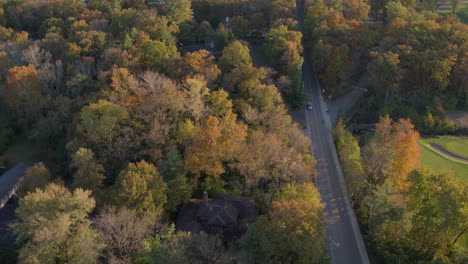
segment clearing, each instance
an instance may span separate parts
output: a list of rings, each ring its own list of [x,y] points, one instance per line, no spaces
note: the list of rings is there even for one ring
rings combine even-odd
[[[434,170],[450,170],[454,171],[455,175],[465,181],[468,181],[468,165],[457,161],[452,160],[433,150],[425,144],[430,143],[443,144],[448,142],[441,143],[439,142],[429,142],[433,140],[437,140],[440,138],[434,138],[430,139],[420,139],[421,156],[421,160],[422,164],[429,167]],[[452,148],[458,149],[458,154],[463,147],[458,147],[455,143],[455,148],[452,143]],[[465,138],[465,143],[462,144],[467,144],[468,139]],[[461,154],[464,154],[462,149]]]

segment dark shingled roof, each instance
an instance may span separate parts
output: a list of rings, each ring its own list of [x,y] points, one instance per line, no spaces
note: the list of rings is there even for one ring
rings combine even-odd
[[[11,196],[13,191],[18,187],[24,176],[26,170],[29,166],[23,163],[19,163],[10,169],[0,176],[0,208],[4,206]]]
[[[206,202],[199,199],[193,199],[183,206],[176,221],[176,226],[178,230],[195,233],[202,231],[209,233],[221,234],[225,240],[231,240],[239,237],[247,231],[248,225],[255,222],[257,218],[257,208],[252,198],[229,195],[217,195],[214,199],[210,199]]]

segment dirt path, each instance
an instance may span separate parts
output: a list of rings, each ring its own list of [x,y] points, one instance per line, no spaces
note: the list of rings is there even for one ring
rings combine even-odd
[[[449,159],[458,161],[463,163],[468,164],[468,159],[455,154],[448,151],[439,145],[434,143],[428,143],[430,144],[426,144],[426,146],[440,154]]]

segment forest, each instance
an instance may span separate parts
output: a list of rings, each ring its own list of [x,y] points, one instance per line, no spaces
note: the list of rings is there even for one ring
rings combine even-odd
[[[468,106],[468,27],[454,14],[439,14],[437,1],[385,0],[305,0],[303,12],[305,19],[302,31],[298,22],[296,0],[3,0],[0,5],[0,164],[11,168],[20,158],[5,155],[18,144],[27,145],[23,153],[38,153],[27,170],[17,196],[16,220],[9,224],[15,235],[15,245],[0,245],[0,263],[246,263],[330,263],[325,234],[324,203],[314,183],[317,170],[310,139],[304,132],[303,125],[293,120],[290,113],[302,108],[309,96],[304,93],[302,80],[304,56],[310,57],[328,99],[332,100],[346,94],[363,78],[367,79],[369,89],[361,104],[367,120],[377,123],[373,138],[365,146],[339,121],[333,131],[341,164],[367,247],[375,263],[465,263],[468,251],[459,242],[467,235],[468,189],[466,183],[449,172],[434,171],[420,165],[419,135],[455,133],[457,126],[445,115],[445,110],[466,110]],[[239,239],[231,240],[207,232],[191,233],[178,230],[175,223],[182,208],[193,199],[201,199],[205,191],[209,197],[222,194],[253,198],[258,209],[258,218]]]
[[[310,150],[310,141],[288,114],[284,98],[292,105],[300,105],[303,101],[300,83],[302,56],[301,33],[295,30],[294,3],[285,10],[281,3],[258,3],[258,8],[249,8],[259,22],[250,22],[241,16],[234,16],[228,24],[218,23],[226,17],[216,12],[218,21],[211,17],[201,20],[196,14],[212,14],[192,8],[189,0],[173,0],[158,2],[106,0],[55,0],[51,1],[4,0],[0,10],[1,66],[1,150],[5,151],[19,141],[25,141],[47,154],[40,156],[42,163],[29,168],[18,192],[19,206],[16,210],[17,221],[12,224],[16,237],[16,246],[2,248],[2,261],[14,263],[188,263],[324,262],[327,258],[323,242],[324,224],[319,193],[312,183],[315,162]],[[174,223],[181,206],[193,197],[201,197],[203,192],[242,195],[254,198],[260,213],[258,220],[240,241],[226,241],[221,237],[204,233],[194,234],[176,231]],[[261,48],[272,54],[273,67],[264,68],[253,63],[248,43],[242,38],[249,34],[268,34]],[[251,33],[248,22],[261,26]],[[13,161],[4,156],[2,163],[12,166]]]

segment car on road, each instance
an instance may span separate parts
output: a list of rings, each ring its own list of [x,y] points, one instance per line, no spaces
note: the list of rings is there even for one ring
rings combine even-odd
[[[306,105],[307,105],[307,109],[310,110],[312,110],[312,104],[309,100]]]

